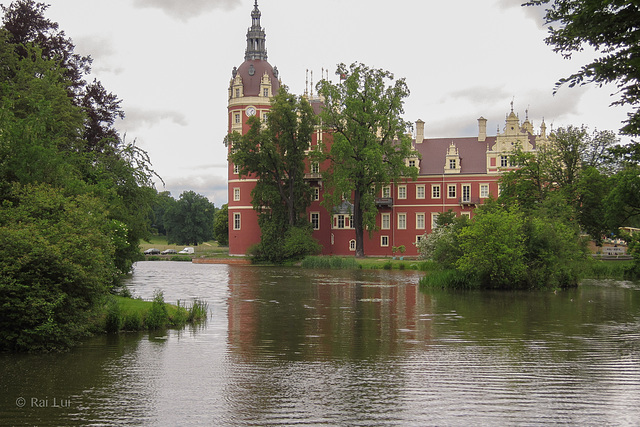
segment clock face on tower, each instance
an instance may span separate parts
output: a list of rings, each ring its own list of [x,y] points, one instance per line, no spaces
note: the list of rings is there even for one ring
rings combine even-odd
[[[256,108],[251,106],[246,108],[246,115],[249,117],[254,116],[256,112]]]

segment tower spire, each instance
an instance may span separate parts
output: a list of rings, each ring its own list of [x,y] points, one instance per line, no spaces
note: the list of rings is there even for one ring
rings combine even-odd
[[[259,9],[257,0],[255,0],[253,12],[251,12],[252,20],[252,26],[248,29],[247,36],[247,47],[245,53],[245,61],[250,60],[267,60],[267,52],[265,44],[266,36],[265,32],[260,23],[261,13]]]

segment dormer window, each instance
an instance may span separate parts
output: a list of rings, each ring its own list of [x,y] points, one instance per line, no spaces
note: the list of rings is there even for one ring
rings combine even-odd
[[[265,97],[269,97],[269,89],[267,88],[263,88],[263,96]]]
[[[461,160],[458,149],[452,141],[447,151],[446,158],[444,166],[444,173],[448,174],[455,173],[461,173]]]

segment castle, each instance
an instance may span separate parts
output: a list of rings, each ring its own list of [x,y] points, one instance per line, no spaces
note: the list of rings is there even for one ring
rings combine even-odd
[[[472,216],[474,208],[488,198],[499,194],[499,178],[502,172],[513,168],[508,158],[515,146],[532,153],[539,145],[548,142],[544,120],[537,135],[528,117],[521,123],[511,104],[511,112],[506,116],[504,129],[493,136],[487,135],[486,118],[479,117],[477,135],[470,137],[442,138],[425,138],[425,122],[418,120],[413,145],[416,156],[406,159],[407,165],[418,168],[418,177],[414,180],[403,180],[384,187],[376,199],[378,210],[375,230],[370,236],[365,232],[364,253],[369,256],[391,256],[395,248],[405,246],[407,256],[417,256],[415,243],[432,231],[436,218],[440,213],[452,210],[458,215]],[[247,33],[247,44],[244,61],[239,67],[233,67],[228,96],[228,132],[246,133],[249,129],[247,119],[254,115],[266,120],[270,107],[270,98],[276,94],[281,84],[276,67],[271,66],[267,60],[266,35],[260,23],[261,14],[256,0],[251,14],[252,24]],[[324,192],[330,190],[323,187],[320,165],[310,163],[305,177],[313,188],[312,204],[308,209],[308,218],[313,228],[313,235],[323,247],[323,254],[350,255],[355,254],[355,231],[352,226],[349,201],[328,211],[321,204]],[[260,241],[260,229],[251,202],[251,192],[257,180],[240,176],[233,164],[228,163],[229,255],[244,255],[250,246]],[[312,146],[331,136],[320,129],[313,134]],[[317,113],[322,107],[321,99],[308,99]]]

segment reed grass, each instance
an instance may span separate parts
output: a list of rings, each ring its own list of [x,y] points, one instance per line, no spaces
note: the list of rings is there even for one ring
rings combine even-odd
[[[320,256],[309,256],[304,259],[301,264],[302,268],[317,269],[360,269],[361,267],[354,257]]]

